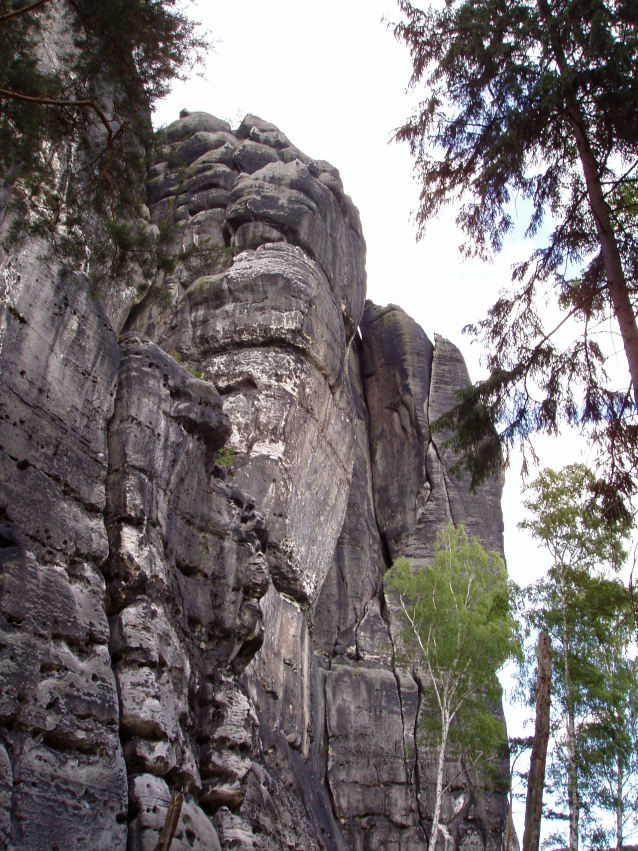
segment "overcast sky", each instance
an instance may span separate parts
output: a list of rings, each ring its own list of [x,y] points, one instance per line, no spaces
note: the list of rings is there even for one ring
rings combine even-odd
[[[509,284],[512,263],[531,253],[518,230],[493,264],[462,261],[457,248],[462,239],[451,215],[429,225],[425,238],[417,244],[412,214],[417,206],[419,189],[412,176],[412,162],[406,146],[390,143],[395,129],[406,119],[418,101],[418,93],[406,93],[411,67],[407,48],[397,43],[383,18],[397,19],[398,13],[394,0],[324,0],[320,3],[296,0],[236,0],[226,3],[203,0],[194,4],[195,15],[218,43],[208,59],[204,77],[177,84],[155,114],[157,126],[176,120],[182,108],[207,111],[237,126],[244,115],[250,112],[277,125],[297,147],[313,158],[327,160],[339,169],[345,188],[360,211],[367,248],[368,297],[379,304],[396,303],[406,310],[432,338],[436,331],[462,348],[473,379],[480,377],[479,351],[462,332],[462,327],[483,317],[501,290]],[[506,556],[511,576],[523,586],[539,576],[548,563],[528,536],[515,528],[523,515],[519,485],[520,459],[516,459],[507,477],[504,498]],[[543,440],[536,445],[544,465],[558,467],[579,459],[580,442],[569,437],[558,442]],[[518,714],[508,710],[508,724],[517,735]],[[521,812],[516,819],[521,839]]]

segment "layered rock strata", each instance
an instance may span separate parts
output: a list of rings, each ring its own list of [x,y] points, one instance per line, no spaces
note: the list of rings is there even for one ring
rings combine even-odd
[[[499,482],[474,492],[448,474],[456,459],[428,425],[454,403],[454,391],[470,381],[459,349],[439,337],[434,342],[399,307],[365,304],[365,247],[357,211],[332,165],[305,157],[275,126],[249,115],[236,130],[205,112],[185,115],[167,129],[164,153],[149,171],[148,202],[151,223],[173,225],[176,252],[189,245],[200,249],[161,282],[171,304],[149,296],[122,318],[122,300],[92,301],[82,284],[65,280],[35,242],[3,258],[0,373],[0,849],[155,849],[172,793],[185,797],[172,849],[425,850],[433,812],[433,764],[418,735],[424,681],[418,673],[395,665],[398,618],[383,590],[383,573],[399,554],[425,564],[432,556],[437,532],[448,519],[463,523],[489,547],[503,548]],[[485,790],[450,760],[442,848],[497,850],[501,847],[506,805],[504,789]]]

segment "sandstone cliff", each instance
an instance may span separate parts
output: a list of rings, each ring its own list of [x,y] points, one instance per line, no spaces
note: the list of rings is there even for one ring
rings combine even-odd
[[[437,531],[447,519],[462,522],[489,547],[503,547],[499,482],[474,493],[447,473],[455,459],[429,431],[429,422],[452,405],[455,390],[469,381],[459,349],[440,337],[433,342],[399,307],[365,303],[365,245],[357,210],[344,191],[337,169],[303,155],[275,126],[248,115],[236,131],[207,113],[194,113],[168,127],[166,153],[149,170],[148,199],[151,226],[168,219],[178,224],[176,247],[206,243],[227,246],[226,259],[181,266],[161,283],[172,294],[169,307],[149,296],[139,304],[127,282],[102,303],[91,300],[82,282],[66,280],[35,241],[2,258],[0,348],[0,848],[27,851],[98,849],[153,851],[174,790],[186,793],[173,849],[424,850],[433,810],[433,765],[417,734],[423,684],[417,672],[395,667],[393,649],[398,620],[383,592],[383,573],[398,554],[422,563],[431,557]],[[442,848],[500,850],[506,809],[504,787],[488,791],[451,761]],[[220,464],[222,447],[232,447],[231,468]],[[175,152],[186,166],[172,171]]]

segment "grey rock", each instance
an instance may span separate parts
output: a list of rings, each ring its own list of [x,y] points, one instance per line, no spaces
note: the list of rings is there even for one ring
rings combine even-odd
[[[199,132],[218,133],[231,133],[231,129],[228,123],[209,114],[204,112],[193,112],[169,125],[166,129],[166,134],[167,138],[170,143],[178,142],[184,138],[194,135]]]
[[[234,161],[239,171],[249,174],[252,174],[270,163],[279,162],[279,157],[275,150],[269,146],[246,138],[234,152]]]
[[[31,477],[40,471],[52,480],[67,485],[72,496],[89,511],[98,512],[104,507],[104,479],[106,468],[106,423],[112,411],[118,356],[115,336],[101,306],[89,297],[86,287],[77,281],[56,282],[56,269],[43,268],[38,256],[41,246],[34,245],[31,250],[11,259],[2,270],[1,286],[2,330],[0,341],[0,446]]]
[[[209,164],[221,164],[233,169],[235,164],[234,157],[234,153],[238,143],[228,141],[224,145],[208,151],[192,163],[192,169],[198,169]]]
[[[198,131],[189,137],[176,148],[177,155],[188,165],[190,165],[210,151],[214,151],[228,144],[233,145],[237,144],[236,138],[229,133],[223,132],[214,132]]]
[[[13,773],[12,821],[10,837],[11,847],[36,851],[47,851],[56,846],[79,851],[88,847],[126,849],[126,817],[127,809],[126,776],[122,759],[105,753],[86,754],[76,750],[69,752],[64,742],[59,749],[54,741],[50,743],[28,736],[19,741],[19,737],[11,737]],[[119,794],[113,795],[116,787]]]
[[[310,173],[314,177],[320,177],[320,170],[315,161],[310,157],[306,155],[297,148],[293,146],[289,146],[279,150],[279,158],[285,163],[291,163],[298,161],[307,167]]]
[[[385,668],[333,664],[326,678],[326,720],[329,739],[328,776],[337,815],[343,819],[361,818],[373,815],[383,815],[398,828],[414,827],[419,823],[413,782],[414,762],[414,718],[404,718],[398,680],[393,671]]]
[[[298,600],[311,601],[316,597],[327,571],[344,516],[352,466],[352,440],[349,413],[342,411],[323,374],[300,354],[269,346],[241,348],[227,353],[211,355],[201,365],[224,396],[224,406],[233,423],[231,443],[235,452],[234,479],[243,489],[250,490],[265,516],[269,531],[268,554],[269,567],[276,587]],[[320,499],[309,502],[308,493],[322,494]]]
[[[460,480],[447,476],[447,487],[451,514],[455,522],[465,521],[468,533],[479,536],[485,547],[503,551],[503,524],[501,502],[503,482],[493,478],[487,481],[477,493],[471,493],[469,486],[469,477],[466,473]],[[456,405],[455,390],[467,387],[471,382],[461,353],[457,347],[436,334],[429,405],[429,417],[432,422]],[[452,436],[448,431],[437,432],[434,441],[438,457],[446,471],[459,461],[459,456],[443,444]]]
[[[149,173],[148,202],[139,224],[155,233],[165,220],[179,225],[170,251],[218,246],[158,278],[170,297],[160,304],[150,292],[138,305],[134,280],[98,304],[88,297],[84,280],[61,282],[34,243],[3,260],[0,343],[0,849],[100,848],[154,850],[173,792],[186,794],[172,848],[322,851],[424,851],[432,822],[434,758],[416,735],[426,675],[396,666],[401,627],[394,598],[384,590],[383,572],[400,553],[421,564],[431,558],[437,531],[449,517],[492,546],[501,547],[500,482],[473,493],[448,473],[456,459],[429,424],[454,403],[454,391],[469,381],[459,350],[437,336],[435,346],[401,308],[365,306],[365,248],[359,218],[334,166],[301,153],[275,126],[249,114],[236,132],[207,113],[192,113],[173,123]],[[445,769],[452,786],[444,801],[445,846],[463,851],[500,849],[506,814],[505,788],[475,789],[451,758]],[[188,166],[172,172],[175,156]]]
[[[5,756],[9,757],[13,779],[8,847],[28,849],[98,847],[125,848],[126,779],[118,730],[117,692],[107,648],[108,628],[103,605],[104,581],[99,568],[109,552],[103,517],[107,463],[106,427],[112,412],[119,355],[116,339],[102,306],[90,299],[82,282],[61,281],[56,269],[41,259],[43,245],[33,243],[3,260],[0,332],[0,523],[3,531],[0,552],[0,712]]]
[[[253,126],[250,131],[248,138],[261,144],[264,144],[276,149],[283,149],[289,147],[290,143],[286,136],[278,130],[272,131],[267,131],[259,130],[257,127]]]
[[[175,195],[182,182],[180,175],[176,172],[164,172],[157,177],[151,180],[147,184],[147,200],[150,208],[164,199]]]
[[[130,796],[131,804],[137,814],[129,827],[128,838],[128,851],[154,851],[165,822],[171,795],[168,785],[160,778],[150,774],[142,774],[133,778],[130,783]],[[221,851],[221,845],[216,831],[211,821],[192,798],[188,795],[182,805],[180,816],[171,848],[177,851],[188,851],[192,849],[199,851]]]
[[[432,558],[437,530],[449,519],[467,524],[468,533],[478,535],[486,547],[502,550],[501,482],[491,481],[475,494],[470,493],[468,476],[458,481],[448,472],[458,459],[443,443],[450,435],[444,433],[430,434],[429,423],[456,404],[455,391],[468,385],[469,379],[465,364],[458,349],[438,335],[434,347],[420,327],[395,305],[381,308],[368,302],[362,323],[364,373],[366,397],[370,412],[370,441],[374,475],[377,518],[392,558],[405,554],[418,562]]]
[[[240,672],[262,642],[263,628],[259,601],[270,583],[262,551],[266,541],[264,524],[247,497],[214,476],[214,455],[231,431],[215,387],[194,377],[156,345],[132,333],[123,339],[119,386],[109,433],[110,461],[107,514],[112,553],[106,570],[111,616],[111,651],[121,697],[120,729],[129,773],[171,778],[207,805],[231,802],[236,806],[244,798],[241,783],[251,765],[244,752],[251,749],[254,712],[226,668]],[[205,844],[206,838],[195,831],[197,841]],[[140,822],[138,833],[148,828]]]
[[[381,588],[386,565],[375,512],[368,432],[369,420],[361,374],[361,339],[355,338],[349,352],[348,365],[348,378],[355,416],[354,423],[354,461],[345,519],[334,552],[331,563],[312,614],[313,634],[317,651],[330,660],[337,645],[341,646],[345,634],[351,632],[351,640],[355,637],[354,629],[364,616],[366,606]]]
[[[201,363],[212,354],[227,351],[230,341],[237,347],[269,345],[291,347],[299,351],[323,374],[330,385],[334,386],[341,378],[345,353],[345,334],[339,308],[336,304],[322,270],[300,250],[287,244],[264,246],[237,256],[231,268],[222,275],[203,277],[194,282],[184,295],[160,343],[168,350],[177,350],[186,361]]]
[[[296,160],[291,163],[274,163],[237,180],[231,194],[224,228],[230,242],[243,224],[254,221],[263,221],[285,233],[287,241],[298,246],[318,262],[329,280],[335,300],[342,308],[348,341],[354,335],[362,313],[365,293],[365,272],[364,268],[365,246],[358,221],[345,218],[336,198],[320,181],[313,177],[306,166]]]
[[[381,309],[368,301],[361,326],[363,341],[363,366],[365,390],[370,416],[370,446],[374,477],[377,519],[393,559],[403,554],[405,538],[412,532],[416,523],[417,498],[426,480],[426,453],[429,440],[427,405],[430,391],[431,366],[434,348],[420,327],[399,308],[393,305]]]
[[[312,644],[306,619],[300,606],[291,600],[282,597],[272,586],[262,602],[264,617],[264,645],[246,670],[245,676],[248,693],[261,716],[261,723],[267,725],[270,730],[280,732],[288,744],[307,758],[313,741],[322,731],[313,715],[313,700],[319,686],[319,675],[314,658]]]
[[[276,242],[285,242],[285,237],[282,230],[261,221],[247,222],[240,226],[233,239],[233,246],[236,252],[241,252],[247,250],[254,250],[265,244]]]
[[[191,196],[211,189],[220,189],[230,193],[237,176],[232,170],[223,164],[206,162],[192,167],[189,172],[185,181],[181,185],[176,201],[179,206],[181,202],[181,195],[187,195]]]
[[[11,761],[4,746],[0,743],[0,847],[1,851],[7,851],[11,825],[11,808],[13,788],[13,774]]]
[[[242,140],[248,138],[253,130],[263,134],[279,133],[278,127],[252,114],[247,114],[243,119],[235,134],[237,138]]]
[[[223,245],[222,227],[225,216],[225,210],[213,208],[194,214],[189,223],[189,233],[193,241],[200,245],[204,244],[212,248],[217,245]],[[202,272],[210,274],[218,269],[212,269],[207,264],[206,269],[202,268]],[[187,233],[184,237],[188,237]]]

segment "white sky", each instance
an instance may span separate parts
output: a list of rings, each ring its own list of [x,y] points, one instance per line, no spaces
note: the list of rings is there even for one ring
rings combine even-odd
[[[397,303],[413,317],[432,339],[436,331],[461,347],[474,380],[481,375],[478,349],[461,333],[464,325],[484,317],[501,289],[509,285],[511,265],[531,252],[515,235],[492,265],[461,260],[457,248],[462,239],[450,216],[431,224],[424,239],[417,244],[411,214],[418,205],[418,187],[412,176],[412,161],[405,145],[389,144],[394,130],[407,118],[419,97],[404,93],[412,70],[406,47],[397,43],[382,18],[399,18],[394,0],[324,0],[320,3],[303,0],[235,0],[226,3],[198,0],[193,14],[217,41],[215,52],[209,56],[204,79],[196,77],[176,85],[154,115],[157,126],[176,120],[182,108],[207,111],[236,125],[249,112],[277,125],[297,147],[313,158],[327,160],[339,169],[346,191],[359,209],[367,246],[368,297],[380,304]],[[506,481],[504,500],[506,554],[510,575],[523,586],[541,575],[547,561],[528,535],[515,527],[523,515],[519,487],[520,460],[515,459]],[[560,440],[540,440],[536,446],[543,465],[557,467],[580,459],[581,442],[568,435]],[[506,708],[510,733],[520,735],[521,710]],[[514,818],[521,842],[523,813],[520,806]]]

